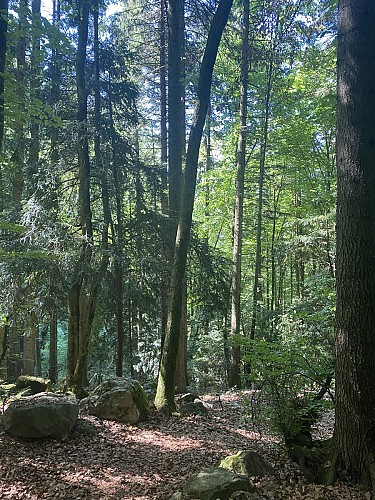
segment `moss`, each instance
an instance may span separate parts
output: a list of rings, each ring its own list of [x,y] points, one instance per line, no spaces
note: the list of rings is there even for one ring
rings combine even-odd
[[[28,388],[30,388],[33,394],[36,394],[42,392],[47,392],[51,391],[51,380],[27,375],[20,375],[16,381],[16,390],[22,390]]]

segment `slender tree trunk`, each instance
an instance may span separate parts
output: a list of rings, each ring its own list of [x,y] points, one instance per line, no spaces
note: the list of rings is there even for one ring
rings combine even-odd
[[[242,252],[243,214],[244,184],[245,175],[246,157],[247,119],[247,96],[249,65],[249,0],[243,0],[243,6],[244,16],[243,23],[240,89],[239,120],[239,127],[236,157],[236,191],[234,215],[233,242],[231,301],[231,338],[232,342],[228,383],[229,387],[241,387],[240,364],[240,352],[239,339],[241,323],[241,274]]]
[[[166,23],[165,0],[160,0],[160,90],[160,140],[161,184],[162,188],[161,199],[161,208],[162,214],[167,215],[169,205],[167,191],[168,193],[168,146],[167,123],[167,75],[166,66],[167,62],[166,51]],[[161,344],[163,344],[167,321],[167,301],[169,281],[168,274],[162,277],[161,292],[161,331],[162,333]],[[169,258],[168,248],[164,245],[162,251],[165,261],[168,262]]]
[[[7,40],[8,14],[8,0],[0,0],[0,153],[2,150],[2,148],[4,133],[4,86],[6,62]]]
[[[56,384],[58,380],[58,373],[57,350],[57,343],[58,339],[57,328],[57,311],[54,307],[50,320],[50,327],[49,332],[50,330],[49,347],[49,379],[51,380],[52,384]]]
[[[250,331],[250,338],[254,340],[257,321],[259,318],[259,301],[262,295],[261,282],[262,254],[262,231],[263,209],[263,190],[265,174],[265,166],[268,141],[269,120],[273,74],[273,70],[274,66],[273,61],[273,55],[271,54],[271,59],[269,63],[267,77],[265,103],[265,115],[262,130],[262,141],[260,154],[259,175],[259,188],[258,201],[257,222],[256,245],[256,251],[255,264],[254,279],[252,299],[252,317]]]
[[[30,61],[30,96],[33,101],[40,98],[40,65],[41,61],[40,52],[41,12],[41,0],[32,0],[32,39]],[[28,193],[30,197],[35,192],[37,184],[36,178],[38,170],[40,143],[40,133],[39,124],[35,119],[31,121],[30,128],[30,135],[31,137],[29,149],[29,159],[27,171],[28,183]]]
[[[181,208],[175,246],[168,310],[168,323],[159,372],[157,392],[155,400],[155,404],[158,410],[169,414],[175,410],[174,389],[176,362],[180,339],[180,331],[182,308],[183,281],[185,276],[186,263],[192,220],[196,182],[199,151],[209,100],[213,69],[222,34],[227,21],[232,4],[232,0],[220,0],[219,4],[211,25],[201,66],[198,86],[196,107],[190,133],[186,159],[186,164]]]
[[[123,208],[122,201],[123,191],[117,153],[116,135],[114,123],[111,85],[112,87],[111,75],[109,75],[109,111],[112,161],[111,162],[113,180],[115,191],[116,217],[117,231],[113,231],[115,242],[114,270],[115,274],[116,320],[117,331],[116,348],[116,377],[123,377],[124,345],[125,341],[124,314],[124,289],[123,285],[124,279],[124,264],[123,247],[124,243],[123,238],[124,231],[123,226]]]
[[[374,124],[375,108],[374,90],[375,72],[375,4],[366,0],[340,0],[339,5],[338,55],[337,64],[338,83],[337,128],[337,158],[338,180],[337,215],[337,269],[336,276],[337,296],[336,319],[336,406],[335,449],[343,467],[355,479],[375,492],[375,396],[374,383],[375,361],[375,337],[374,333],[375,313],[375,172],[374,164],[375,158]]]
[[[20,0],[19,5],[19,28],[20,32],[16,50],[16,73],[18,108],[19,115],[17,118],[15,126],[15,145],[12,157],[13,168],[12,183],[12,198],[13,204],[16,208],[20,206],[24,185],[24,165],[25,141],[24,137],[25,119],[25,83],[26,61],[26,36],[27,18],[28,0]]]
[[[168,114],[169,136],[168,147],[169,151],[168,166],[169,196],[169,211],[171,217],[178,221],[181,201],[182,169],[182,153],[183,149],[182,140],[184,127],[182,103],[183,96],[182,67],[182,41],[181,30],[183,30],[182,19],[183,21],[184,4],[183,0],[168,0],[167,7],[168,25],[169,29],[168,44]]]

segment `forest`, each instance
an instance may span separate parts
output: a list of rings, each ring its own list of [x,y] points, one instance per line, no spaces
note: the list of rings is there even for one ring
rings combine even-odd
[[[99,428],[107,447],[138,432],[108,420],[93,420],[89,401],[105,384],[126,382],[133,397],[150,400],[143,409],[132,405],[145,446],[169,447],[160,435],[171,431],[176,454],[179,440],[191,438],[211,447],[207,434],[222,426],[232,429],[227,447],[213,449],[206,466],[248,447],[265,433],[273,444],[252,448],[277,461],[267,447],[284,446],[286,470],[278,487],[257,483],[257,491],[234,496],[237,490],[198,497],[185,491],[175,498],[370,498],[375,486],[374,348],[375,294],[375,136],[375,97],[371,82],[375,80],[375,6],[367,0],[0,0],[0,394],[6,427],[6,407],[33,397],[36,385],[42,384],[42,392],[81,402],[80,411],[92,427]],[[0,485],[3,498],[170,498],[176,488],[128,490],[87,490],[51,485],[51,495],[5,479]],[[19,444],[23,460],[30,450],[0,429],[2,456]],[[65,456],[94,446],[89,434],[77,431],[81,450],[73,452],[64,433]],[[192,474],[205,462],[186,453],[181,461]],[[44,440],[38,461],[48,453],[59,454]],[[323,426],[324,441],[313,434]],[[245,435],[242,448],[236,432]],[[287,487],[285,477],[297,476]]]

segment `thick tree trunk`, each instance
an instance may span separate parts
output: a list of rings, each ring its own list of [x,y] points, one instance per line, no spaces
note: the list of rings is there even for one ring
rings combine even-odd
[[[23,374],[29,375],[33,376],[35,374],[36,354],[36,345],[37,339],[39,335],[38,326],[38,321],[37,317],[35,313],[30,313],[28,320],[27,330],[24,336],[23,347]]]
[[[93,236],[90,193],[90,181],[91,177],[87,129],[87,94],[85,74],[88,33],[89,9],[90,1],[83,0],[78,5],[79,11],[78,42],[76,64],[76,75],[78,102],[78,111],[77,115],[78,133],[79,201],[79,216],[83,242],[76,268],[74,281],[69,291],[68,297],[69,313],[68,338],[67,382],[78,395],[84,394],[83,388],[86,381],[86,366],[88,355],[89,340],[95,312],[97,289],[94,276],[90,264],[92,251],[91,247]]]
[[[249,65],[249,0],[243,0],[244,19],[243,22],[240,88],[239,123],[239,127],[236,157],[236,166],[237,170],[236,179],[236,191],[234,215],[233,240],[232,273],[231,300],[231,337],[232,341],[229,373],[228,382],[229,387],[241,387],[240,364],[240,349],[238,337],[240,333],[241,317],[241,275],[242,253],[243,211],[244,186],[246,159],[247,117],[247,96]]]
[[[375,337],[374,333],[375,313],[375,151],[374,131],[375,99],[374,85],[375,77],[375,4],[367,0],[340,0],[339,5],[338,69],[337,146],[338,189],[337,210],[337,273],[336,344],[336,407],[335,448],[346,469],[356,480],[375,491],[375,394],[374,383],[375,361]]]
[[[177,354],[179,346],[182,309],[183,281],[185,277],[186,262],[189,243],[192,220],[200,144],[209,101],[213,69],[221,37],[229,15],[233,0],[220,0],[219,4],[211,25],[201,66],[198,87],[196,108],[190,132],[186,161],[186,165],[181,207],[174,254],[168,310],[168,322],[158,378],[158,384],[155,404],[158,410],[169,414],[175,410],[174,394],[176,390],[174,386]]]

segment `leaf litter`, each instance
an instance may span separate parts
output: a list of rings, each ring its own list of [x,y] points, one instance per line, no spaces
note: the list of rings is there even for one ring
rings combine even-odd
[[[100,499],[166,500],[183,485],[190,476],[205,467],[218,465],[222,459],[241,450],[252,450],[261,453],[274,467],[275,475],[262,478],[252,478],[252,482],[258,487],[261,498],[279,500],[369,500],[371,496],[354,485],[341,483],[328,486],[307,483],[295,463],[290,461],[280,440],[265,429],[259,429],[248,419],[243,418],[242,392],[232,392],[221,395],[221,404],[215,396],[206,396],[202,399],[211,407],[207,416],[174,417],[170,419],[163,419],[154,412],[149,421],[135,426],[108,421],[85,415],[80,415],[96,429],[95,436],[76,431],[64,442],[47,439],[36,441],[22,441],[6,434],[0,418],[0,499],[55,500]],[[332,432],[334,415],[330,412],[316,429],[317,438],[327,438]]]

